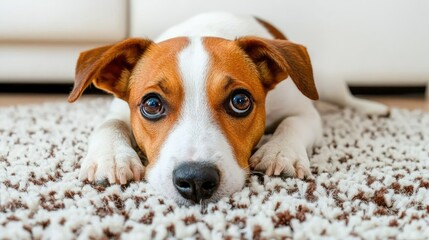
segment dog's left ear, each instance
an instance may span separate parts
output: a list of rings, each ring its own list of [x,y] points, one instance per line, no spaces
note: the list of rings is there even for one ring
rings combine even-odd
[[[92,83],[98,88],[110,93],[121,99],[126,98],[129,77],[136,63],[153,42],[146,39],[131,38],[123,41],[116,44],[92,49],[81,53],[77,62],[74,86],[72,91],[69,96],[68,101],[73,102],[77,100],[88,86]]]
[[[312,68],[310,59],[305,47],[301,45],[293,43],[287,40],[273,40],[254,37],[243,37],[237,39],[236,42],[241,49],[248,55],[255,64],[259,71],[262,83],[267,90],[271,90],[280,82],[290,76],[297,87],[304,95],[313,100],[318,100],[318,93],[314,81]]]

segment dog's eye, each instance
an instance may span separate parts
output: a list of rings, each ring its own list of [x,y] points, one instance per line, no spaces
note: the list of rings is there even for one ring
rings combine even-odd
[[[248,115],[251,112],[253,104],[252,101],[250,94],[247,91],[243,90],[238,90],[233,92],[230,96],[229,103],[227,108],[227,112],[231,115],[237,117],[244,117]]]
[[[141,106],[140,104],[140,109],[141,113],[146,119],[151,120],[157,120],[164,116],[165,114],[165,109],[162,101],[159,95],[153,94],[149,94],[144,97]]]

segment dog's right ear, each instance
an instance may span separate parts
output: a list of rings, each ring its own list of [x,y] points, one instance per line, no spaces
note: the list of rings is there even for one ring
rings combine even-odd
[[[132,38],[134,39],[128,39],[113,45],[105,46],[89,50],[81,53],[78,60],[76,68],[75,80],[73,89],[68,98],[69,103],[77,100],[88,86],[92,83],[98,88],[110,93],[121,99],[126,98],[129,78],[132,71],[137,62],[148,48],[153,44],[152,40]]]
[[[297,87],[304,95],[310,99],[314,100],[318,100],[318,94],[314,80],[312,67],[310,58],[305,47],[287,40],[281,40],[277,39],[273,40],[249,36],[239,38],[235,41],[239,46],[255,64],[258,69],[263,84],[266,89],[269,90],[273,89],[278,83],[290,76]]]

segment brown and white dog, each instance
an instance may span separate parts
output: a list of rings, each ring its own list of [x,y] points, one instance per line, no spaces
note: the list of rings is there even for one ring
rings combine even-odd
[[[97,48],[81,53],[77,63],[75,85],[69,97],[69,102],[74,102],[91,83],[115,96],[108,116],[93,133],[86,158],[82,160],[80,177],[89,181],[108,179],[110,183],[124,184],[131,180],[139,181],[144,177],[157,191],[181,204],[189,204],[214,201],[240,190],[243,186],[251,168],[264,172],[268,175],[283,175],[300,178],[311,177],[308,154],[321,138],[322,127],[320,117],[311,101],[319,98],[313,76],[311,62],[305,47],[287,40],[282,33],[266,22],[251,16],[239,16],[227,13],[207,13],[192,18],[165,31],[155,42],[145,39],[128,39],[113,45]],[[322,100],[353,108],[367,114],[387,114],[387,106],[355,98],[350,95],[344,82],[332,79],[317,79],[318,90]],[[134,141],[147,157],[148,165],[144,167],[132,145]],[[273,132],[273,136],[251,155],[264,133],[269,131]]]

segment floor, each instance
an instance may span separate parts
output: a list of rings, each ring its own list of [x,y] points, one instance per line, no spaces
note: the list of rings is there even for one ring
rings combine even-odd
[[[29,94],[0,94],[0,106],[9,106],[23,104],[31,104],[45,102],[50,102],[54,101],[59,102],[67,102],[67,95],[61,94],[57,95],[53,94],[43,94],[39,95]],[[429,99],[426,99],[422,96],[363,96],[365,98],[384,103],[392,107],[411,109],[418,109],[429,112]],[[81,97],[87,99],[88,99],[101,97],[99,95],[86,95]]]
[[[27,104],[33,104],[45,102],[67,102],[67,98],[68,96],[64,94],[42,94],[38,95],[32,94],[1,94],[0,92],[0,107],[3,106],[7,106]],[[94,95],[86,95],[81,97],[81,99],[88,99],[102,97],[108,97],[110,96]]]
[[[429,98],[425,98],[424,96],[364,96],[364,98],[384,103],[385,104],[392,107],[410,109],[419,109],[424,111],[429,112]]]

